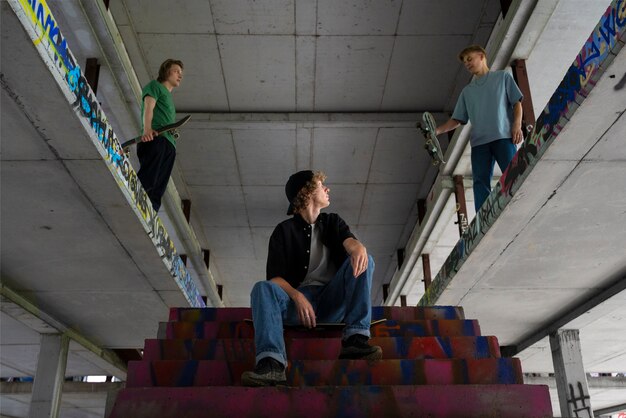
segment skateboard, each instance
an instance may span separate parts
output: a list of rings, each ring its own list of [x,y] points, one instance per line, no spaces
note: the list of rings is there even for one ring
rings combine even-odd
[[[285,324],[283,328],[287,329],[308,330],[317,331],[335,329],[339,330],[345,327],[345,323],[317,323],[315,328],[308,328],[301,324]],[[388,319],[382,318],[370,322],[370,328],[378,324],[383,323]],[[244,322],[253,323],[253,319],[244,319]]]
[[[178,138],[179,134],[178,135],[177,129],[182,126],[187,122],[188,122],[192,115],[188,115],[183,118],[171,124],[163,126],[157,131],[157,135],[159,135],[168,132],[173,132],[175,138]],[[141,135],[133,138],[122,143],[121,146],[124,149],[134,144],[141,142]]]
[[[416,126],[422,133],[425,139],[425,143],[424,146],[431,157],[433,165],[445,164],[444,156],[439,142],[435,133],[436,131],[436,124],[431,112],[424,112],[422,118],[422,122],[418,122]]]

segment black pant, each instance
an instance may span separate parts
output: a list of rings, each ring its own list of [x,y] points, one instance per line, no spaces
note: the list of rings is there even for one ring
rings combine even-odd
[[[161,198],[165,192],[174,163],[176,155],[175,147],[165,137],[159,136],[148,142],[141,142],[137,144],[137,154],[140,164],[140,169],[137,175],[144,189],[148,195],[152,203],[154,210],[158,211],[161,205]]]

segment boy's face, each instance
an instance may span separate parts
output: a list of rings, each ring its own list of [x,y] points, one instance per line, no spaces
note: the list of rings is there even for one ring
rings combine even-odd
[[[178,65],[177,64],[173,64],[170,68],[168,74],[167,80],[172,86],[177,87],[179,86],[182,81],[183,76],[183,72],[182,68]]]
[[[317,206],[321,208],[329,207],[330,203],[329,193],[330,189],[321,182],[318,179],[317,183],[317,187],[311,196],[311,201]]]
[[[469,52],[463,56],[463,63],[468,72],[474,74],[481,70],[484,64],[485,57],[483,53],[475,51],[476,52]]]

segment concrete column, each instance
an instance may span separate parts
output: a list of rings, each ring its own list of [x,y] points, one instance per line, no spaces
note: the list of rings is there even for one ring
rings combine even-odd
[[[561,417],[586,417],[593,418],[594,416],[590,401],[588,384],[583,364],[578,330],[566,330],[562,329],[550,334],[550,342],[561,411]]]
[[[59,414],[61,399],[62,388],[65,375],[69,345],[69,338],[61,334],[42,334],[36,374],[34,380],[31,403],[29,413],[29,418],[57,418]]]

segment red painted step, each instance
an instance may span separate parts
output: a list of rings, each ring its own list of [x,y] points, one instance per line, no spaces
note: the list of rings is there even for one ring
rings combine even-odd
[[[500,351],[497,338],[492,336],[485,337],[387,337],[371,338],[370,344],[381,346],[383,353],[383,359],[465,358],[491,358],[500,357]],[[216,360],[239,361],[253,361],[255,357],[254,341],[250,339],[199,339],[185,340],[181,339],[165,340],[150,339],[145,341],[143,361],[170,360]],[[288,359],[313,360],[334,359],[338,358],[341,347],[340,338],[296,338],[286,340]]]
[[[437,359],[415,360],[382,360],[372,365],[362,360],[293,360],[287,370],[287,381],[289,386],[346,386],[375,385],[443,385],[466,384],[522,384],[523,380],[519,358],[499,358],[497,359]],[[241,375],[244,371],[253,369],[255,361],[243,362],[229,362],[216,360],[188,361],[163,360],[154,362],[142,361],[129,362],[127,387],[138,387],[165,386],[174,387],[197,386],[237,386],[241,384]]]
[[[277,388],[213,387],[181,388],[133,388],[120,391],[110,418],[224,418],[228,417],[255,418],[319,418],[324,417],[363,418],[391,417],[398,418],[441,418],[445,417],[484,418],[545,418],[553,416],[548,388],[544,386],[524,385],[456,385],[452,386],[381,386]]]
[[[465,319],[462,307],[444,306],[418,307],[386,307],[378,306],[372,308],[372,320],[384,318],[391,320],[405,320]],[[238,321],[252,318],[251,308],[240,308],[170,308],[169,321],[203,322],[208,321]]]
[[[416,336],[420,337],[431,336],[451,337],[462,336],[480,336],[480,328],[477,320],[419,320],[403,321],[389,320],[371,327],[372,337],[405,337]],[[253,323],[244,321],[213,321],[209,322],[173,322],[161,323],[159,335],[163,334],[168,339],[186,339],[203,338],[207,339],[220,338],[253,338],[254,334]],[[285,338],[314,338],[324,336],[334,338],[341,336],[341,330],[331,331],[326,330],[322,331],[301,330],[288,328],[285,332]]]

